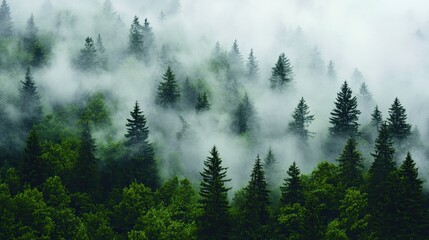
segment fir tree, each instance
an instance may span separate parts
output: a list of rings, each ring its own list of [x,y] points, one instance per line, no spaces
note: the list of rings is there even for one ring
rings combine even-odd
[[[303,186],[302,181],[300,175],[300,170],[294,161],[293,163],[289,168],[287,172],[287,173],[289,177],[285,178],[283,186],[281,188],[282,194],[281,199],[281,203],[285,205],[287,204],[291,204],[300,203],[302,206],[304,203]]]
[[[406,110],[405,109],[401,104],[398,98],[395,98],[394,102],[389,110],[389,116],[387,120],[389,127],[390,133],[393,139],[396,140],[402,141],[411,135],[411,125],[407,124],[406,120],[407,120]]]
[[[197,99],[197,102],[195,107],[197,112],[209,111],[208,110],[210,109],[210,105],[208,101],[207,93],[205,91],[202,93],[200,93]]]
[[[363,82],[360,87],[359,94],[360,92],[360,97],[361,97],[364,104],[368,105],[374,102],[372,94],[369,89],[367,84],[364,82]]]
[[[254,57],[253,49],[251,49],[248,59],[247,64],[247,76],[249,80],[254,80],[258,79],[259,73],[258,60],[257,62],[255,55]]]
[[[230,70],[231,72],[232,78],[236,78],[238,75],[242,73],[243,69],[243,58],[239,49],[238,43],[237,40],[235,40],[231,49],[229,53],[228,54],[228,58],[230,66]]]
[[[32,74],[30,68],[27,68],[25,79],[25,81],[21,81],[22,85],[20,89],[20,99],[19,104],[20,110],[22,114],[22,122],[23,128],[27,133],[31,129],[33,125],[40,122],[42,118],[42,109],[40,100],[40,96],[37,90],[37,87],[33,79]]]
[[[0,36],[1,38],[8,37],[12,35],[12,22],[11,17],[10,8],[6,0],[3,0],[1,5],[0,8]]]
[[[255,126],[254,120],[255,116],[255,112],[254,108],[249,99],[247,93],[246,93],[244,97],[239,104],[236,110],[234,111],[232,127],[233,131],[237,133],[238,134],[244,134],[252,130]]]
[[[147,126],[146,125],[147,121],[143,113],[140,109],[138,102],[136,102],[134,106],[133,111],[130,112],[131,118],[132,119],[127,119],[128,124],[127,122],[126,126],[127,128],[127,134],[126,132],[125,137],[127,138],[126,145],[129,146],[134,146],[143,147],[146,143],[148,137],[149,131]]]
[[[201,200],[200,200],[202,212],[199,222],[199,239],[207,239],[220,240],[229,238],[230,222],[228,210],[229,208],[227,196],[227,192],[231,189],[225,186],[226,181],[227,182],[231,180],[226,178],[226,171],[227,169],[221,166],[222,161],[215,146],[214,146],[210,153],[210,155],[204,163],[204,168],[202,173],[200,173],[202,177],[200,192]]]
[[[399,214],[401,225],[401,232],[397,239],[423,239],[424,233],[422,228],[424,225],[424,215],[425,211],[423,206],[424,200],[422,190],[422,185],[423,181],[418,177],[418,168],[415,166],[416,164],[412,158],[410,153],[408,152],[405,160],[400,167],[399,171],[400,183],[400,190],[398,198],[399,200]]]
[[[177,83],[175,79],[175,76],[171,69],[170,65],[167,69],[166,73],[162,77],[164,81],[160,83],[158,87],[157,102],[160,105],[164,107],[174,106],[177,104],[180,97],[180,94]]]
[[[272,75],[270,79],[270,86],[272,89],[276,89],[281,90],[286,89],[291,86],[290,85],[293,79],[293,69],[289,59],[286,57],[284,53],[281,53],[279,57],[277,62],[273,68],[272,69]]]
[[[356,187],[360,186],[363,182],[362,171],[363,166],[361,154],[357,151],[356,146],[357,148],[357,142],[353,138],[349,138],[345,146],[341,155],[337,160],[339,163],[340,178],[342,183],[347,187]]]
[[[106,54],[106,50],[105,48],[100,34],[98,34],[97,40],[95,44],[97,53],[98,53],[98,57],[97,61],[99,65],[102,69],[107,70],[108,60]]]
[[[358,116],[360,112],[357,108],[357,101],[356,96],[352,97],[352,92],[348,85],[346,81],[341,87],[341,89],[337,96],[335,104],[335,109],[331,113],[330,122],[333,126],[329,128],[329,131],[332,136],[344,137],[355,136],[357,133],[359,124],[358,123]]]
[[[48,173],[48,167],[45,161],[42,157],[42,151],[40,143],[39,138],[38,132],[33,128],[30,132],[26,141],[26,146],[24,152],[24,158],[20,168],[21,175],[21,179],[23,183],[28,183],[32,186],[37,186],[43,183],[47,177]]]
[[[80,54],[77,60],[76,64],[79,69],[88,72],[97,70],[98,66],[98,61],[97,50],[94,44],[94,42],[92,38],[88,37],[85,40],[85,46],[84,48],[80,50]]]
[[[276,184],[278,180],[280,171],[279,171],[277,159],[276,158],[271,147],[270,147],[264,160],[264,167],[266,175],[267,181],[267,183],[270,189],[277,185]]]
[[[296,136],[301,140],[305,142],[307,141],[311,133],[307,129],[309,125],[314,119],[314,115],[310,115],[309,108],[306,103],[303,97],[302,97],[299,102],[293,113],[292,117],[293,119],[289,124],[289,132]]]
[[[267,184],[265,179],[265,175],[261,161],[258,154],[255,162],[248,185],[245,189],[246,193],[245,206],[245,220],[246,218],[245,230],[248,235],[248,239],[264,239],[267,234],[267,226],[266,226],[269,222],[269,215],[268,208],[270,204],[269,199],[269,192],[267,188]]]
[[[134,56],[140,61],[143,57],[144,53],[143,44],[143,34],[142,30],[143,28],[141,24],[139,23],[139,19],[136,15],[133,20],[133,22],[130,29],[129,38],[129,53]]]
[[[327,76],[329,80],[336,80],[337,78],[337,74],[335,69],[335,65],[333,61],[331,60],[330,60],[328,65],[327,68]]]
[[[191,107],[193,108],[195,107],[198,100],[199,95],[196,88],[193,84],[190,83],[189,78],[186,78],[185,83],[184,83],[182,88],[182,92],[181,96],[183,96],[182,100],[187,107]]]
[[[382,116],[382,114],[378,107],[378,105],[376,105],[372,114],[371,115],[371,126],[374,126],[378,131],[383,121]]]
[[[142,49],[143,51],[143,55],[145,59],[146,63],[150,60],[151,55],[154,49],[154,35],[152,29],[152,27],[150,27],[150,24],[146,18],[144,22],[144,24],[142,28],[142,35],[143,39],[142,43],[143,47]]]
[[[26,36],[31,39],[36,39],[37,34],[38,32],[38,28],[35,23],[33,14],[31,14],[31,15],[27,22],[26,31]]]

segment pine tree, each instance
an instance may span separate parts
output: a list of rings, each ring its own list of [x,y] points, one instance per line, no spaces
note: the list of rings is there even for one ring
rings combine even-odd
[[[220,240],[229,238],[230,224],[230,219],[228,211],[229,208],[227,196],[227,192],[231,189],[225,186],[226,181],[227,182],[231,180],[226,178],[226,172],[227,168],[221,167],[222,161],[215,146],[211,150],[210,155],[204,163],[204,168],[202,173],[199,173],[202,177],[200,192],[202,213],[198,223],[199,227],[199,239],[207,239]]]
[[[281,199],[281,203],[285,205],[287,204],[291,204],[300,203],[302,206],[304,203],[303,186],[302,181],[300,175],[300,170],[294,161],[293,163],[289,168],[287,172],[287,173],[289,177],[285,178],[283,186],[281,188],[282,194]]]
[[[228,54],[228,58],[230,67],[231,75],[232,73],[232,78],[234,78],[241,74],[243,70],[243,58],[239,49],[238,43],[237,40],[235,40],[231,49],[229,53]]]
[[[143,49],[143,55],[146,62],[146,63],[149,62],[151,55],[154,49],[154,36],[151,26],[150,28],[150,24],[146,18],[144,22],[144,24],[142,28],[142,34],[143,40],[142,42],[143,46],[142,51]]]
[[[423,239],[422,227],[424,227],[424,215],[425,211],[423,206],[424,202],[422,186],[423,181],[418,176],[418,168],[415,166],[416,164],[412,158],[410,153],[408,152],[405,160],[402,164],[399,170],[400,184],[400,190],[398,198],[400,202],[398,210],[401,224],[401,232],[397,239]]]
[[[389,110],[389,116],[387,120],[389,127],[390,133],[393,139],[396,140],[402,141],[404,140],[411,135],[411,125],[407,124],[406,120],[407,120],[406,110],[405,109],[401,104],[398,98],[395,98],[394,102]]]
[[[378,105],[376,105],[372,114],[371,115],[371,126],[374,126],[378,131],[383,121],[382,116],[382,114],[378,107]]]
[[[200,93],[197,99],[197,102],[195,107],[197,112],[209,111],[208,110],[210,109],[210,105],[208,101],[207,93],[205,91],[202,93]]]
[[[292,116],[293,120],[289,122],[289,132],[296,136],[302,141],[306,142],[308,139],[311,133],[307,129],[309,125],[314,119],[314,115],[310,115],[309,108],[306,103],[303,97],[302,97],[294,111]]]
[[[6,0],[2,0],[2,5],[0,7],[0,36],[1,38],[8,37],[12,35],[12,22],[11,17],[10,8]]]
[[[97,40],[95,44],[97,53],[98,53],[98,58],[97,60],[98,64],[102,69],[107,70],[108,62],[108,60],[106,54],[106,50],[105,48],[100,34],[98,34]]]
[[[48,166],[45,161],[45,160],[41,158],[42,154],[42,150],[40,144],[38,132],[33,128],[30,132],[26,141],[26,146],[24,152],[24,158],[22,163],[20,167],[21,179],[23,183],[29,183],[32,187],[42,184],[47,177],[48,173]]]
[[[255,126],[254,119],[255,115],[255,111],[254,108],[249,99],[247,93],[246,93],[244,97],[239,104],[236,110],[234,111],[232,127],[233,131],[238,134],[244,134],[252,130]]]
[[[272,69],[272,75],[270,79],[270,87],[273,89],[281,90],[286,89],[289,87],[293,79],[293,69],[289,59],[286,57],[284,53],[281,53],[279,57],[277,62],[273,68]]]
[[[357,101],[356,96],[352,97],[352,92],[348,85],[346,81],[341,87],[341,89],[337,96],[335,104],[335,109],[331,113],[330,122],[333,126],[329,128],[329,131],[332,136],[344,137],[355,136],[358,131],[358,116],[360,112],[357,108]]]
[[[130,29],[129,38],[129,53],[134,56],[140,61],[143,57],[144,53],[143,44],[143,34],[142,30],[143,28],[141,24],[139,23],[139,19],[136,15],[133,20],[133,22]]]
[[[277,179],[279,176],[279,172],[278,163],[276,158],[271,147],[270,147],[264,160],[264,167],[266,175],[267,181],[267,183],[270,188],[270,189],[274,186],[275,186]]]
[[[27,22],[26,31],[26,36],[31,39],[35,39],[37,35],[38,31],[38,28],[35,23],[33,14],[31,14],[31,15]]]
[[[247,76],[249,80],[254,80],[258,79],[259,73],[258,60],[257,62],[255,55],[254,57],[253,49],[251,49],[248,59],[247,64]]]
[[[245,229],[248,235],[249,234],[247,239],[264,239],[267,234],[267,225],[269,222],[269,215],[268,208],[270,204],[269,199],[269,192],[267,188],[267,184],[265,178],[265,174],[261,160],[258,155],[255,162],[248,185],[245,189],[246,193],[245,206],[245,218],[246,220]]]
[[[357,151],[356,146],[357,148],[357,142],[353,138],[349,138],[345,146],[341,155],[337,160],[339,163],[340,178],[342,183],[347,187],[356,187],[360,186],[363,182],[363,178],[362,171],[363,166],[361,154]]]
[[[31,129],[33,125],[39,123],[42,118],[42,109],[40,100],[40,96],[37,90],[37,87],[33,79],[32,74],[30,68],[27,68],[25,79],[25,81],[21,81],[22,85],[20,89],[20,96],[19,107],[22,114],[22,127],[26,133]]]
[[[333,61],[334,60],[330,60],[328,65],[327,68],[327,76],[329,80],[336,80],[337,78],[337,74],[335,69],[335,65]]]
[[[155,156],[155,151],[153,145],[148,141],[149,131],[148,127],[146,125],[146,119],[139,107],[138,102],[136,102],[132,112],[130,112],[131,116],[131,119],[127,119],[127,132],[124,136],[128,139],[125,143],[129,152],[129,160],[131,161],[127,166],[130,170],[130,181],[142,182],[147,186],[155,190],[159,185],[159,180]]]
[[[374,102],[372,94],[369,89],[368,86],[365,82],[363,82],[360,87],[360,91],[359,92],[364,104],[368,105]]]
[[[96,71],[98,68],[98,59],[97,50],[94,44],[94,42],[92,38],[88,37],[85,40],[85,44],[84,48],[80,50],[80,54],[76,62],[77,67],[81,70],[89,72],[92,71]]]
[[[162,77],[164,81],[165,82],[161,82],[158,88],[157,103],[164,107],[174,106],[177,104],[180,97],[180,94],[177,83],[175,79],[175,76],[171,69],[170,65],[167,69],[166,73]]]

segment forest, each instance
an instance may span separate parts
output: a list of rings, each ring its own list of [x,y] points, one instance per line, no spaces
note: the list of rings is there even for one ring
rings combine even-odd
[[[429,33],[427,14],[406,3],[386,9],[369,1],[347,3],[337,0],[324,4],[314,1],[292,1],[265,3],[249,0],[246,6],[224,0],[214,3],[207,0],[138,0],[49,1],[1,0],[0,13],[0,239],[214,239],[302,239],[306,240],[389,239],[429,239],[429,98],[427,94],[429,73],[429,42],[425,35]],[[338,23],[343,11],[348,11],[350,26]],[[365,20],[358,20],[366,10],[366,4],[374,9]],[[386,18],[391,22],[395,27],[384,25]],[[418,2],[423,9],[427,3]]]

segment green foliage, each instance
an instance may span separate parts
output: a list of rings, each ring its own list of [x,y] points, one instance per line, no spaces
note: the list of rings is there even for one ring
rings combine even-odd
[[[253,130],[255,130],[256,126],[255,118],[256,113],[253,105],[250,101],[248,96],[247,93],[245,95],[238,105],[233,114],[232,130],[236,133],[242,135],[240,134],[245,134]]]
[[[247,68],[246,76],[250,81],[254,81],[258,79],[259,77],[259,73],[258,60],[257,62],[255,55],[254,57],[253,49],[251,49],[246,66]]]
[[[280,208],[280,212],[278,218],[278,222],[281,236],[285,239],[289,239],[294,240],[303,239],[304,229],[304,225],[306,210],[300,203],[296,203],[294,204],[288,204]]]
[[[198,95],[197,102],[195,108],[197,112],[209,111],[208,110],[210,109],[210,105],[208,100],[207,93],[204,91]]]
[[[367,212],[368,201],[367,198],[367,194],[355,189],[347,189],[344,198],[341,200],[339,222],[339,226],[346,231],[347,235],[350,239],[367,239],[368,235],[369,221],[370,216]]]
[[[141,29],[142,39],[143,39],[142,44],[142,52],[146,63],[148,63],[154,51],[154,35],[152,29],[152,27],[150,27],[150,24],[146,18],[144,22],[144,24]]]
[[[175,81],[175,76],[169,65],[166,72],[162,77],[164,81],[160,83],[159,87],[158,85],[158,90],[156,102],[163,107],[172,107],[176,106],[180,98],[180,94],[178,86],[176,80]]]
[[[300,170],[294,161],[293,163],[289,168],[287,172],[288,176],[288,177],[284,179],[284,183],[281,189],[282,192],[281,201],[283,205],[289,204],[293,204],[297,203],[304,204],[303,185],[300,175]]]
[[[22,126],[23,130],[27,133],[31,129],[33,125],[40,122],[42,118],[42,109],[41,105],[40,98],[35,81],[33,79],[32,74],[30,68],[27,68],[25,77],[25,81],[21,81],[22,87],[19,89],[20,93],[19,105],[19,110],[22,116]]]
[[[289,132],[298,137],[300,141],[306,142],[310,136],[311,134],[307,129],[309,125],[314,119],[314,115],[310,115],[309,108],[305,101],[303,97],[302,97],[299,102],[293,113],[292,118],[293,120],[289,122]]]
[[[43,183],[46,178],[49,174],[49,171],[47,163],[45,159],[41,158],[42,152],[41,148],[38,134],[36,130],[32,129],[30,132],[28,137],[26,141],[26,145],[24,153],[24,157],[21,165],[20,166],[20,170],[22,182],[30,184],[32,186],[37,186]]]
[[[102,93],[98,92],[88,97],[86,101],[86,105],[83,110],[82,117],[82,121],[93,123],[95,126],[100,127],[105,127],[110,126],[111,123],[110,112],[105,102],[106,100],[105,96]]]
[[[281,90],[290,88],[292,86],[290,86],[293,80],[294,75],[292,66],[289,59],[286,57],[284,53],[281,53],[275,65],[272,69],[272,75],[270,79],[270,85],[271,89],[274,89]]]
[[[134,16],[133,22],[132,22],[129,35],[129,53],[135,57],[139,60],[143,59],[144,52],[143,43],[143,37],[142,28],[143,28],[139,21],[139,18],[136,16]]]
[[[407,118],[406,111],[404,107],[401,104],[398,98],[395,98],[394,102],[389,110],[389,116],[387,119],[388,124],[390,132],[391,135],[394,140],[397,141],[401,142],[402,141],[411,135],[411,125],[410,125],[406,122]]]
[[[80,70],[88,72],[93,72],[98,70],[99,66],[97,50],[94,43],[93,39],[89,37],[88,36],[85,40],[85,44],[84,48],[80,50],[80,54],[76,60],[76,65]]]
[[[0,8],[0,38],[8,37],[12,35],[12,22],[11,17],[10,8],[6,0],[3,0],[1,5]]]
[[[376,105],[372,114],[371,115],[371,122],[370,124],[376,128],[378,131],[383,122],[382,114],[378,107],[378,105]]]
[[[357,142],[353,138],[349,138],[347,142],[340,157],[336,160],[339,162],[339,169],[340,179],[341,183],[348,187],[356,187],[360,186],[363,182],[363,166],[361,154],[357,151],[356,146],[357,148]]]

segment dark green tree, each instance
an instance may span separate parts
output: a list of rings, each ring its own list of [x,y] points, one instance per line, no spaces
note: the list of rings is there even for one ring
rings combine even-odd
[[[394,102],[389,109],[389,116],[387,119],[388,124],[390,132],[391,135],[394,140],[402,141],[411,135],[411,125],[406,122],[407,118],[406,110],[405,109],[401,104],[398,98],[395,98]]]
[[[352,92],[348,85],[346,81],[341,87],[341,89],[337,96],[334,109],[331,113],[330,122],[333,126],[329,128],[329,131],[332,136],[343,137],[355,136],[358,131],[358,117],[360,112],[357,108],[357,100],[355,96],[352,96]]]
[[[399,209],[398,209],[401,225],[399,239],[424,239],[424,235],[423,228],[425,227],[424,216],[427,211],[423,206],[424,204],[424,200],[422,186],[423,181],[418,176],[418,169],[415,162],[412,158],[410,153],[408,152],[405,160],[400,167],[399,171],[400,183],[400,189],[398,198],[399,200]]]
[[[243,71],[243,58],[241,53],[239,47],[237,40],[235,40],[232,46],[230,51],[228,53],[228,59],[230,70],[229,68],[231,76],[230,77],[234,79],[240,75]]]
[[[228,204],[227,193],[230,188],[226,187],[225,183],[231,180],[226,178],[226,168],[222,167],[222,161],[215,146],[211,150],[210,155],[204,162],[204,169],[200,174],[202,177],[200,192],[201,199],[200,201],[202,212],[198,224],[199,228],[198,231],[199,239],[210,239],[215,240],[228,239],[230,230],[230,217],[228,212],[229,206]]]
[[[154,49],[154,35],[152,29],[152,27],[150,27],[150,24],[146,18],[142,27],[142,35],[143,39],[142,43],[143,49],[142,47],[143,53],[144,58],[147,64],[148,61],[149,62],[150,59]]]
[[[209,111],[208,110],[210,109],[210,105],[208,100],[207,93],[204,91],[198,95],[197,102],[195,108],[197,112]]]
[[[371,115],[371,126],[375,127],[378,131],[382,124],[383,120],[381,111],[379,110],[378,105],[376,105],[372,114]]]
[[[361,155],[356,148],[357,147],[357,143],[354,138],[349,138],[345,146],[341,155],[337,160],[339,163],[339,171],[341,183],[348,187],[356,187],[360,186],[363,182],[363,166],[362,159]]]
[[[335,65],[333,61],[334,60],[330,60],[327,68],[327,76],[329,80],[336,80],[337,78],[337,74],[335,69]]]
[[[256,127],[255,118],[255,111],[253,106],[249,99],[248,95],[246,93],[242,100],[241,100],[233,114],[232,130],[236,133],[239,134],[244,134],[252,130]]]
[[[19,108],[22,115],[22,127],[26,134],[30,130],[33,125],[38,123],[41,121],[43,113],[42,112],[42,108],[40,100],[40,96],[37,90],[36,82],[34,82],[30,68],[27,68],[25,79],[25,81],[21,81],[22,87],[21,85],[20,92]]]
[[[10,8],[6,0],[3,0],[1,5],[0,8],[0,36],[1,38],[8,37],[12,35],[12,22],[11,17]]]
[[[189,80],[187,77],[181,89],[182,91],[181,96],[183,96],[182,99],[183,103],[188,107],[190,107],[194,108],[197,102],[199,95],[196,88]]]
[[[130,112],[131,116],[131,119],[127,119],[127,132],[124,136],[127,138],[126,145],[129,151],[129,162],[125,168],[129,169],[130,181],[140,182],[153,189],[157,188],[159,184],[159,181],[154,148],[152,143],[149,142],[148,138],[149,134],[149,130],[146,124],[146,119],[139,107],[138,102],[136,102],[133,111]]]
[[[259,76],[259,72],[258,61],[257,62],[255,55],[254,57],[253,49],[251,49],[250,54],[249,53],[247,64],[246,63],[247,70],[246,75],[247,73],[247,78],[252,81],[257,80]]]
[[[163,80],[158,87],[157,102],[160,105],[164,107],[173,107],[177,104],[180,97],[180,93],[179,90],[178,85],[175,79],[175,76],[169,65],[166,72],[163,76]]]
[[[48,176],[49,172],[48,169],[48,165],[45,160],[41,157],[42,153],[38,132],[33,128],[30,132],[26,141],[26,146],[24,152],[24,157],[22,163],[20,167],[21,179],[23,183],[28,183],[32,186],[37,186],[43,183]]]
[[[289,168],[287,172],[287,173],[289,177],[285,178],[283,186],[281,188],[282,194],[281,198],[281,202],[283,205],[290,204],[300,203],[302,206],[304,203],[303,185],[300,174],[300,170],[294,161],[293,163]]]
[[[139,18],[136,16],[134,16],[133,22],[131,25],[129,36],[129,53],[135,57],[139,60],[143,59],[144,52],[143,45],[143,35],[142,31],[143,27],[142,26],[139,22]]]
[[[273,89],[281,90],[289,88],[293,80],[293,68],[291,64],[289,59],[286,57],[284,53],[282,53],[278,58],[278,59],[275,65],[272,69],[272,75],[270,79],[270,87]]]
[[[292,118],[293,120],[289,122],[289,127],[288,131],[299,138],[301,141],[306,142],[310,136],[311,134],[307,129],[309,125],[314,119],[314,115],[310,115],[309,108],[305,101],[303,97],[302,97],[299,102],[293,113]]]
[[[271,147],[270,147],[264,160],[264,170],[265,170],[268,187],[272,190],[273,187],[277,185],[280,173],[278,163],[276,158]]]
[[[89,37],[88,36],[85,40],[85,44],[84,48],[80,50],[80,54],[77,59],[76,62],[76,66],[81,70],[89,72],[98,70],[98,56],[96,47],[95,47],[93,39]]]

